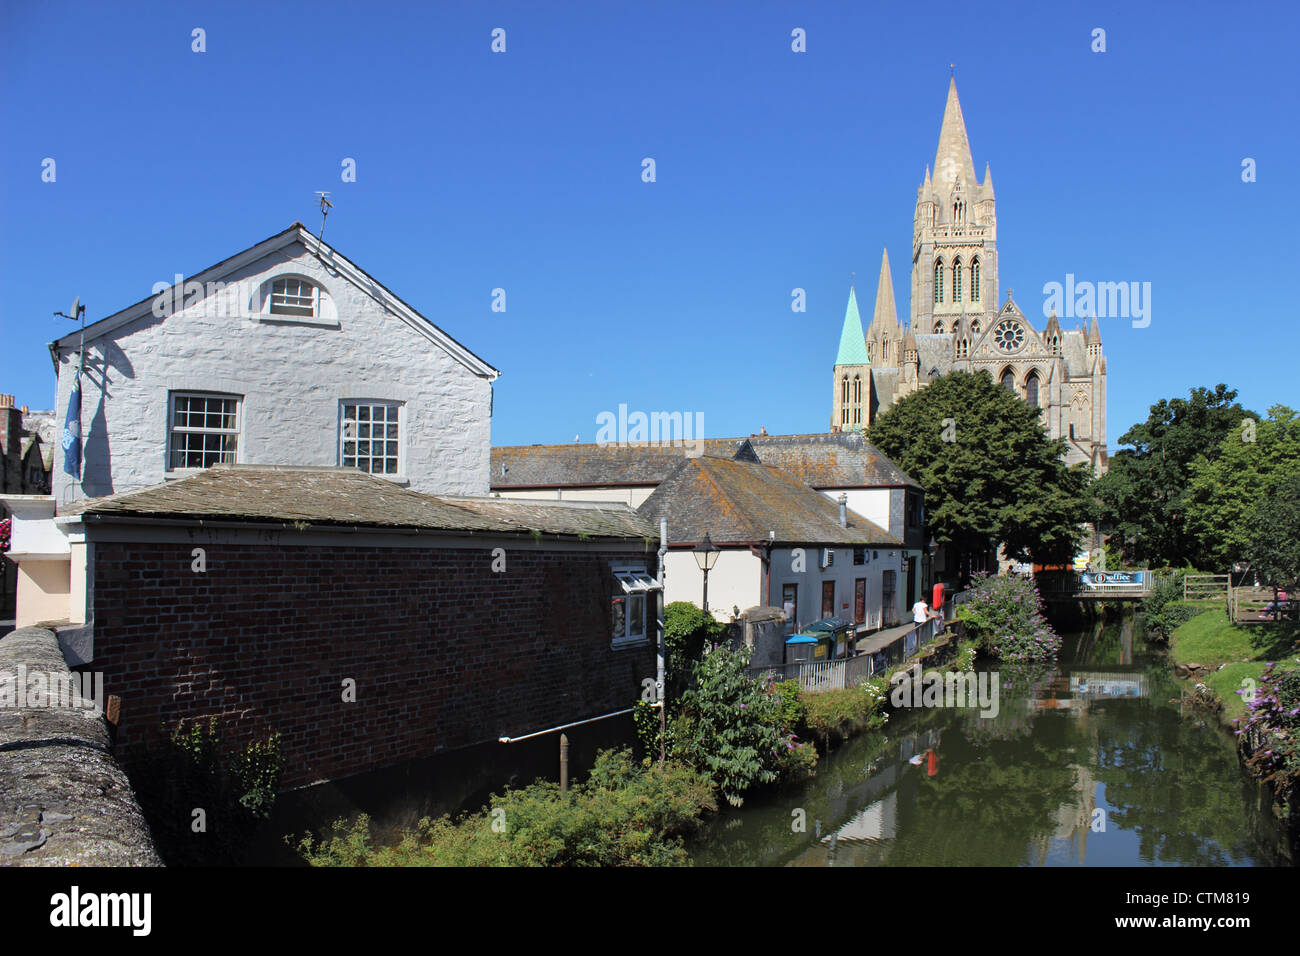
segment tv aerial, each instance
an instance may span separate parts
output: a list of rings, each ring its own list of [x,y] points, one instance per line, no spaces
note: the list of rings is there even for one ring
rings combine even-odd
[[[317,191],[314,194],[317,196],[322,215],[322,225],[318,238],[323,242],[323,236],[325,229],[326,220],[329,210],[333,207],[333,203],[329,201],[330,191]]]

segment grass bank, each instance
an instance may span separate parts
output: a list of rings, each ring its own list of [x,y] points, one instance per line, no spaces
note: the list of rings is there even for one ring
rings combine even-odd
[[[1257,686],[1268,663],[1290,660],[1297,635],[1295,623],[1260,624],[1244,627],[1233,625],[1220,604],[1209,610],[1203,610],[1173,630],[1170,652],[1174,664],[1185,668],[1199,665],[1210,672],[1199,678],[1223,705],[1222,717],[1227,723],[1245,716],[1245,702],[1239,690]]]

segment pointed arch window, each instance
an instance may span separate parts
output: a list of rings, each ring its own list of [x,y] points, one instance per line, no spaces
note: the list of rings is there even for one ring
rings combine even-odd
[[[935,264],[934,283],[934,302],[939,303],[944,303],[944,264],[942,258]]]
[[[962,276],[963,272],[962,265],[962,259],[959,257],[954,260],[952,273],[953,279],[953,295],[952,302],[957,303],[962,302]]]
[[[932,368],[929,373],[929,380],[933,382],[939,377],[939,372],[936,368]]]
[[[841,404],[845,406],[849,405],[849,379],[847,375],[841,375]]]
[[[1039,406],[1039,380],[1036,371],[1031,371],[1025,381],[1025,399],[1027,403],[1033,406]]]
[[[980,290],[980,259],[977,257],[972,260],[971,267],[971,274],[970,297],[972,302],[979,302],[981,297]]]
[[[1000,378],[1000,385],[1005,388],[1015,393],[1014,372],[1008,367],[1002,374]]]
[[[971,321],[971,330],[973,334],[977,335],[981,333],[982,329],[981,322],[977,319]]]
[[[936,322],[933,330],[935,334],[944,334],[944,327],[942,322]]]

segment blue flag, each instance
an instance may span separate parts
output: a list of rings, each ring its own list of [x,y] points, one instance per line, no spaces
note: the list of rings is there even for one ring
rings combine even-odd
[[[82,466],[81,431],[80,417],[81,413],[81,393],[80,371],[78,371],[74,380],[68,406],[61,442],[64,453],[63,467],[65,472],[80,481]]]

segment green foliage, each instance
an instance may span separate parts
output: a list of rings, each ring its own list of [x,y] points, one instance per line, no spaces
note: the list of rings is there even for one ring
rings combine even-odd
[[[1300,471],[1288,475],[1277,483],[1268,497],[1261,500],[1255,510],[1246,552],[1248,558],[1262,579],[1276,587],[1294,590],[1300,586]]]
[[[665,605],[665,643],[666,649],[665,670],[666,692],[671,712],[676,712],[682,695],[690,684],[693,667],[701,660],[706,650],[722,640],[727,629],[711,615],[689,602],[679,601]]]
[[[1221,449],[1226,438],[1240,434],[1243,417],[1257,417],[1235,402],[1237,392],[1220,383],[1214,389],[1192,388],[1187,399],[1162,400],[1151,407],[1148,421],[1133,426],[1119,438],[1121,444],[1130,446],[1111,456],[1107,474],[1093,484],[1099,503],[1098,516],[1113,526],[1115,538],[1124,543],[1125,561],[1182,566],[1204,559],[1201,537],[1189,527],[1188,511],[1192,507],[1194,464],[1210,450]]]
[[[695,685],[682,696],[680,708],[670,728],[672,754],[710,776],[729,803],[740,807],[746,790],[777,780],[776,753],[781,736],[779,728],[782,699],[777,695],[766,694],[764,684],[748,675],[749,652],[720,646],[708,653],[693,669]]]
[[[941,545],[954,545],[960,553],[984,551],[991,535],[1004,544],[1008,556],[1050,564],[1061,563],[1073,556],[1080,538],[1079,524],[1088,519],[1090,506],[1084,494],[1090,478],[1087,467],[1068,468],[1062,463],[1065,442],[1048,438],[1037,409],[995,383],[987,373],[956,373],[946,375],[898,402],[870,426],[869,439],[926,490],[927,525]],[[954,429],[945,428],[946,419],[953,419]]]
[[[980,649],[991,656],[1011,663],[1055,661],[1062,642],[1043,616],[1041,602],[1037,589],[1031,579],[1015,575],[990,576],[981,574],[975,576],[970,600],[961,607],[958,619],[965,623],[968,634],[977,641]]]
[[[263,819],[268,818],[275,801],[285,764],[280,735],[275,732],[266,741],[253,741],[241,752],[237,753],[231,763],[230,772],[239,794],[239,802],[252,816]]]
[[[169,865],[210,865],[240,863],[258,823],[268,819],[274,806],[285,762],[279,733],[251,742],[243,749],[228,755],[222,745],[217,718],[180,722],[161,741],[150,744],[126,768],[161,855]],[[193,829],[195,809],[202,809],[206,829],[197,833]]]
[[[889,720],[885,709],[889,680],[884,676],[878,676],[857,687],[806,695],[803,699],[806,713],[805,720],[809,729],[825,740],[836,738],[881,727]]]
[[[1280,405],[1269,408],[1269,417],[1257,421],[1255,416],[1246,414],[1224,438],[1193,461],[1186,500],[1186,525],[1189,536],[1196,542],[1197,560],[1204,567],[1224,570],[1243,560],[1254,550],[1262,522],[1285,514],[1288,497],[1285,487],[1289,481],[1294,489],[1300,481],[1300,419],[1293,409]],[[1263,541],[1285,540],[1300,555],[1300,544],[1296,544],[1300,521],[1293,513],[1292,522],[1264,533]],[[1300,556],[1292,567],[1300,570]]]
[[[659,707],[652,703],[644,700],[638,700],[634,705],[632,715],[633,722],[638,741],[641,746],[644,756],[652,759],[657,758],[659,747],[660,724],[661,720]]]
[[[800,693],[799,681],[795,678],[773,683],[767,688],[767,693],[776,694],[780,702],[780,709],[776,712],[778,729],[793,731],[805,725],[806,707]]]
[[[662,770],[648,761],[638,766],[625,751],[601,751],[587,780],[562,795],[557,784],[541,782],[495,795],[482,810],[453,819],[449,816],[423,820],[394,846],[373,846],[368,819],[363,815],[349,824],[340,820],[321,838],[303,837],[296,846],[305,860],[315,866],[664,866],[688,864],[682,841],[699,826],[702,814],[716,809],[711,781],[691,768],[670,762]]]

